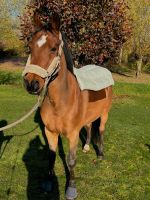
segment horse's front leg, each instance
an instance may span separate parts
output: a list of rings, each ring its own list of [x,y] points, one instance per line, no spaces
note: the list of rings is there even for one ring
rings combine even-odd
[[[58,143],[58,134],[56,133],[50,132],[45,126],[45,134],[48,142],[49,148],[49,169],[48,180],[46,181],[42,184],[42,188],[47,192],[50,192],[52,189],[53,181],[54,175],[55,177],[54,171],[54,167],[56,156],[56,151]]]
[[[69,140],[69,153],[67,159],[67,163],[69,168],[70,174],[69,185],[66,191],[66,199],[69,200],[74,200],[77,196],[77,192],[75,184],[75,181],[74,168],[76,164],[76,154],[78,142],[79,137],[79,133],[77,132],[75,133],[70,135]]]

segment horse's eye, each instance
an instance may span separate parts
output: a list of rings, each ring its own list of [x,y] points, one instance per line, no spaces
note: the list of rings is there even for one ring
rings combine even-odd
[[[52,48],[51,51],[54,52],[58,49],[55,48]]]

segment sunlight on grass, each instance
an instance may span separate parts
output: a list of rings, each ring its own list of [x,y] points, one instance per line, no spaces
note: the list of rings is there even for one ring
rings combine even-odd
[[[95,152],[91,144],[91,151],[87,154],[82,154],[82,144],[80,140],[77,156],[77,165],[75,170],[76,174],[78,193],[78,200],[85,200],[148,200],[150,196],[150,133],[149,135],[150,126],[149,122],[150,116],[150,89],[149,85],[143,84],[131,84],[117,82],[114,88],[114,101],[107,125],[107,129],[105,135],[105,160],[101,162],[97,160]],[[59,196],[61,200],[65,199],[64,195],[66,178],[63,163],[57,152],[55,171],[57,178],[58,188],[56,187],[53,194],[44,194],[40,192],[39,184],[46,176],[48,164],[48,155],[46,146],[39,127],[37,127],[38,121],[34,115],[33,115],[23,123],[12,129],[6,131],[0,135],[0,199],[18,199],[22,200],[31,199],[48,199],[59,200],[54,196]],[[10,122],[21,116],[29,110],[36,101],[36,98],[29,95],[23,88],[18,86],[0,85],[0,119]],[[65,153],[67,153],[67,141],[62,137]],[[21,136],[12,136],[16,134]]]

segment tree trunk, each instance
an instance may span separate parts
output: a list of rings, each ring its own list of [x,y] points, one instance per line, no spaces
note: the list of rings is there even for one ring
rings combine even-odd
[[[136,78],[140,78],[142,69],[142,64],[143,56],[139,56],[141,57],[137,60],[136,65],[137,69],[136,70]]]
[[[123,63],[122,62],[123,50],[123,48],[121,48],[120,51],[119,60],[119,64]]]

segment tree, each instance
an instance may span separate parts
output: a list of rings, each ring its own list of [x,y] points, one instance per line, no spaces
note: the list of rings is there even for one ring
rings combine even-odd
[[[129,37],[131,32],[130,21],[127,15],[127,10],[128,8],[124,1],[120,0],[116,1],[112,0],[86,0],[88,1],[82,0],[75,1],[69,2],[66,6],[70,8],[70,13],[62,19],[65,25],[63,29],[69,37],[69,41],[70,45],[73,50],[73,55],[75,55],[78,61],[81,56],[86,56],[89,62],[98,64],[102,64],[106,61],[118,62],[118,61],[122,47]],[[68,27],[65,27],[67,23]]]
[[[117,62],[123,45],[129,37],[131,32],[130,21],[127,14],[128,7],[124,1],[125,0],[78,0],[72,1],[68,0],[59,0],[55,1],[51,0],[44,0],[38,1],[38,0],[26,7],[26,11],[22,19],[22,28],[23,38],[26,42],[30,34],[31,30],[34,31],[33,22],[33,14],[36,9],[40,11],[42,5],[46,5],[49,9],[49,10],[53,10],[59,13],[61,17],[62,25],[61,30],[65,32],[67,36],[69,45],[75,60],[84,64],[88,62],[89,63],[101,64],[108,60],[110,61]]]
[[[132,52],[134,52],[137,56],[136,62],[137,68],[136,73],[137,79],[140,75],[142,70],[143,57],[148,54],[149,54],[150,48],[150,1],[148,0],[144,0],[138,1],[140,0],[129,1],[130,9],[131,7],[130,11],[132,15],[133,25],[133,31],[131,39],[129,42],[130,42]]]
[[[6,1],[4,1],[0,0],[0,18],[1,22],[0,29],[0,37],[1,43],[3,40],[3,43],[7,43],[13,35],[13,34],[10,29],[11,25],[11,20],[8,9],[7,8]]]
[[[20,15],[21,14],[23,5],[26,5],[24,4],[28,2],[26,1],[20,0],[14,0],[10,1],[4,0],[0,0],[0,22],[1,20],[0,29],[0,42],[3,43],[5,48],[8,49],[15,49],[19,50],[23,46],[20,41],[18,35],[19,25],[18,27],[19,23],[18,15]]]

